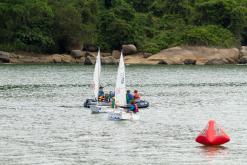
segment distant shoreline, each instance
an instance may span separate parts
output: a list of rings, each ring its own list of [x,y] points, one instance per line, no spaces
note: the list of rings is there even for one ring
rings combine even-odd
[[[195,47],[175,47],[163,50],[156,54],[144,53],[139,52],[133,54],[125,55],[125,64],[147,64],[154,65],[158,64],[175,65],[209,65],[232,64],[247,64],[247,47],[242,45],[241,49],[233,48],[222,49],[220,48],[198,47],[194,46]],[[12,53],[0,51],[0,63],[19,64],[54,64],[58,63],[77,64],[94,65],[97,52],[89,52],[77,50],[73,50],[70,54],[42,54],[23,52]],[[103,65],[113,65],[118,63],[120,52],[115,50],[111,53],[101,53],[101,61]]]

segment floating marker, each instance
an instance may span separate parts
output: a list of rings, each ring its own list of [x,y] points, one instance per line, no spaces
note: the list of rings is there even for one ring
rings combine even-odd
[[[221,145],[230,141],[230,137],[223,131],[223,129],[218,126],[214,120],[210,120],[207,125],[204,129],[197,137],[195,140],[197,141],[195,142],[201,143],[201,144],[209,146],[210,145]]]

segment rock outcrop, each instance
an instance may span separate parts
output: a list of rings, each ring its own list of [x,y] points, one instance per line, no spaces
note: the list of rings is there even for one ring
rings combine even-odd
[[[135,45],[131,44],[127,45],[122,45],[123,52],[125,55],[129,55],[137,53],[137,49]]]
[[[102,57],[101,59],[101,63],[105,65],[110,65],[115,64],[119,61],[117,60],[111,56],[107,56],[109,57]]]
[[[0,51],[0,63],[9,63],[10,61],[10,53],[2,51]]]
[[[78,58],[85,57],[86,52],[79,50],[73,50],[72,49],[71,54],[74,58]]]
[[[117,50],[113,50],[112,54],[113,58],[118,59],[120,59],[121,52]]]
[[[183,47],[185,48],[179,47],[176,47],[172,48],[163,50],[160,52],[147,58],[148,61],[152,61],[158,63],[163,60],[164,61],[165,61],[169,64],[195,64],[199,65],[216,64],[235,64],[238,62],[239,56],[239,50],[235,48],[227,49],[208,48],[206,47]]]
[[[86,65],[94,65],[96,61],[96,58],[93,56],[86,56],[84,63]]]
[[[230,64],[234,64],[238,63],[245,64],[247,63],[247,47],[242,46],[240,53],[238,49],[234,48],[229,49],[225,49],[202,47],[176,47],[163,50],[158,53],[153,55],[146,53],[137,53],[129,55],[124,55],[125,63],[128,64],[165,64],[172,65],[170,64],[193,65],[211,65]],[[79,50],[72,50],[70,54],[56,54],[48,55],[44,54],[20,53],[11,53],[0,51],[0,63],[56,63],[82,63],[86,65],[94,65],[96,61],[97,52],[86,52]],[[101,60],[102,64],[114,64],[118,63],[120,55],[120,51],[115,50],[111,53],[101,53]]]
[[[247,46],[242,46],[240,50],[240,56],[239,63],[242,64],[247,64]]]

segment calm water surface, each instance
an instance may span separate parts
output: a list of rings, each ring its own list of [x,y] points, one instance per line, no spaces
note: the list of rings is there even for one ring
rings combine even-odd
[[[91,85],[93,70],[93,66],[71,65],[0,65],[0,165],[34,165],[44,164],[49,165],[94,164],[215,164],[247,164],[247,66],[126,66],[127,84],[128,88],[132,90],[137,89],[141,92],[142,98],[150,101],[151,107],[142,111],[140,121],[132,122],[119,122],[109,121],[106,115],[92,115],[89,110],[82,107],[83,101],[92,95]],[[203,129],[209,119],[215,119],[231,137],[231,142],[220,148],[204,147],[194,142],[199,130]],[[103,73],[102,80],[106,89],[113,90],[115,83],[117,66],[103,66]]]

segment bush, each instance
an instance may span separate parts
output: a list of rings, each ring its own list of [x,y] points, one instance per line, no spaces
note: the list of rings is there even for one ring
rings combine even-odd
[[[187,27],[183,34],[182,39],[183,44],[193,45],[208,46],[230,47],[232,47],[236,42],[236,40],[234,36],[230,31],[219,26],[213,25],[208,25],[206,26],[200,26],[196,27],[190,26],[192,27]]]

